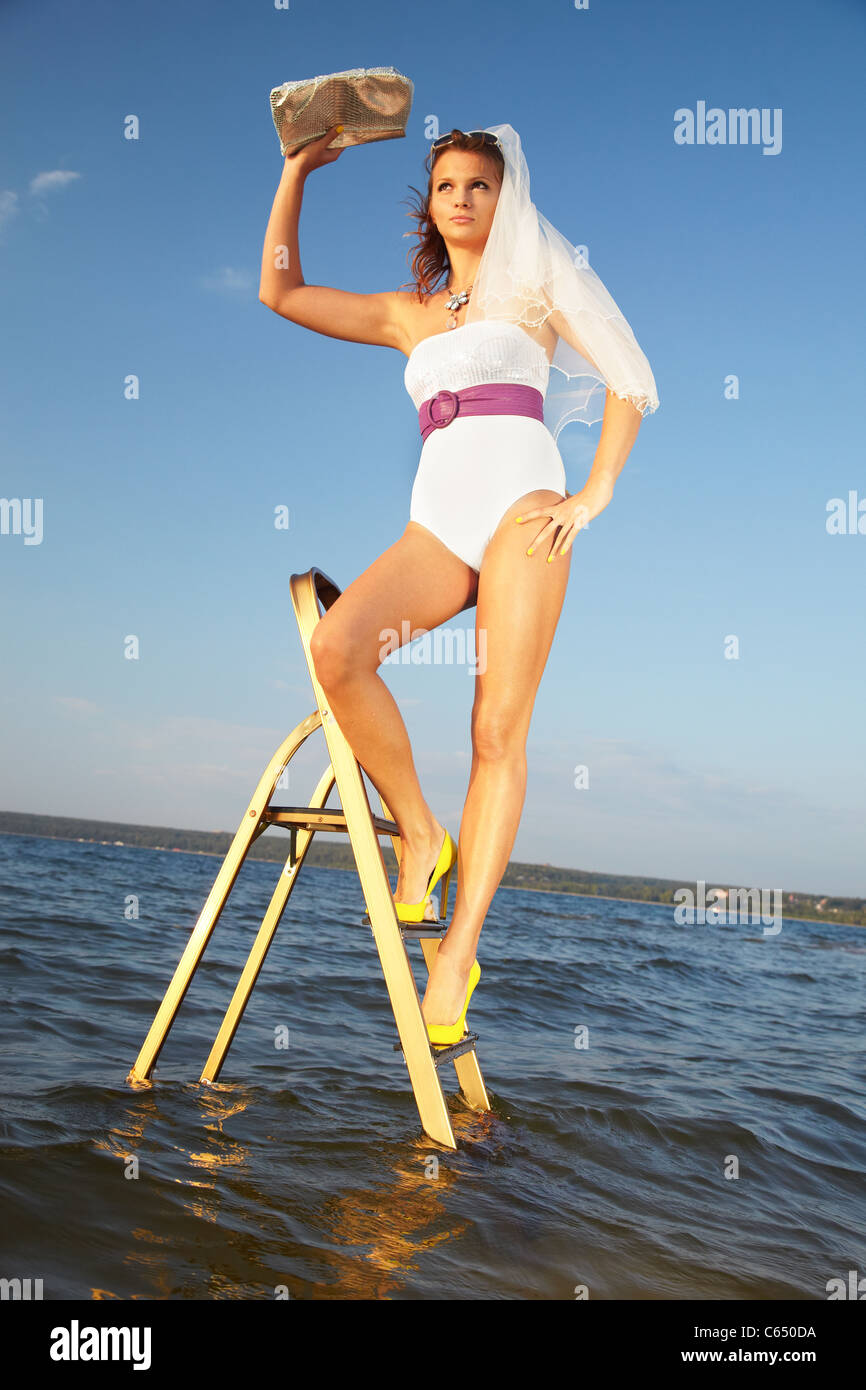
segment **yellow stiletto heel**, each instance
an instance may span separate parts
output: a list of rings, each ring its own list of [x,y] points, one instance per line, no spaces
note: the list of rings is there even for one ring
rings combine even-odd
[[[453,1025],[438,1025],[428,1024],[427,1029],[430,1042],[435,1046],[447,1046],[459,1043],[465,1030],[465,1020],[472,994],[480,978],[481,968],[476,959],[473,963],[469,976],[466,999],[461,1015]]]
[[[447,913],[449,891],[451,876],[456,863],[456,849],[454,861],[445,873],[442,880],[442,898],[440,910],[440,920],[445,920]]]
[[[444,906],[440,913],[440,919],[445,916],[447,909],[447,899],[451,873],[458,857],[458,848],[446,828],[442,848],[428,882],[425,894],[419,903],[407,903],[395,901],[398,920],[405,923],[421,923],[425,920],[424,913],[430,894],[440,879],[447,875],[443,888],[443,896]]]

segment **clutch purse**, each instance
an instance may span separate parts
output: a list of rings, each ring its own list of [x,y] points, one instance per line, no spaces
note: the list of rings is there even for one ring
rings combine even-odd
[[[361,68],[284,83],[270,92],[271,111],[283,156],[323,136],[333,125],[342,124],[345,129],[330,143],[333,148],[405,136],[413,95],[413,82],[392,67]]]

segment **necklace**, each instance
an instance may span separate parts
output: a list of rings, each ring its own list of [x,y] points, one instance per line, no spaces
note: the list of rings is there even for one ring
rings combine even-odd
[[[458,293],[452,291],[444,306],[447,311],[450,311],[450,316],[447,327],[452,329],[458,326],[457,323],[456,313],[462,305],[468,302],[473,285],[471,285]]]

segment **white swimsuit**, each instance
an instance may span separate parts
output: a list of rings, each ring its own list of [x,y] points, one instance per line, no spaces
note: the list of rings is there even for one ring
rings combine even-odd
[[[411,496],[409,519],[424,526],[475,571],[480,571],[483,554],[505,512],[522,496],[537,489],[550,489],[564,498],[567,490],[565,468],[552,434],[540,420],[518,415],[458,416],[445,426],[433,429],[423,444]],[[404,383],[417,409],[440,390],[458,391],[471,386],[496,383],[529,385],[546,394],[550,367],[545,349],[515,323],[482,319],[426,337],[410,353],[404,372]]]

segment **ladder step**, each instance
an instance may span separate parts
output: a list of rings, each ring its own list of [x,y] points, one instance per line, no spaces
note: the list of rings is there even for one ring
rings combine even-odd
[[[458,1043],[447,1046],[439,1046],[431,1044],[431,1053],[434,1063],[437,1068],[442,1064],[454,1060],[468,1051],[474,1051],[476,1042],[480,1036],[476,1033],[466,1033]],[[393,1044],[394,1051],[403,1051],[400,1042]]]
[[[397,922],[403,939],[415,940],[432,939],[441,940],[443,935],[447,928],[447,923],[428,922],[421,924]],[[368,914],[365,914],[362,920],[362,924],[372,926]]]
[[[271,806],[262,812],[260,820],[270,825],[340,833],[348,833],[345,812],[338,808],[302,807],[283,807]],[[377,834],[399,835],[399,829],[394,821],[372,814],[370,816]]]
[[[437,919],[418,923],[409,923],[398,921],[398,925],[404,938],[419,939],[426,937],[440,937],[442,932],[446,929],[446,924],[440,917],[440,901],[437,892],[430,896]],[[369,913],[365,912],[362,918],[362,924],[371,925]]]

